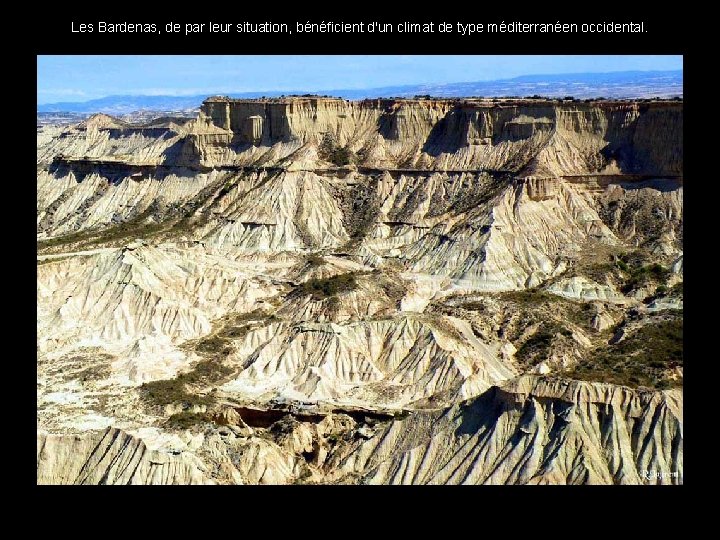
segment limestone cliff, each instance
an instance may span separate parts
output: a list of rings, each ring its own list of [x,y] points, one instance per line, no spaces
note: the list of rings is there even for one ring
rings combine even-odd
[[[328,134],[340,147],[347,147],[358,155],[358,165],[366,167],[469,170],[490,169],[555,176],[592,173],[608,170],[640,174],[677,175],[682,173],[682,104],[603,102],[590,103],[529,101],[437,100],[370,100],[355,102],[326,98],[293,98],[285,100],[252,101],[215,98],[205,101],[202,110],[216,127],[232,131],[234,146],[230,144],[237,162],[248,163],[248,144],[261,149],[284,143],[283,155],[305,145],[318,145]],[[227,163],[226,153],[211,165]]]

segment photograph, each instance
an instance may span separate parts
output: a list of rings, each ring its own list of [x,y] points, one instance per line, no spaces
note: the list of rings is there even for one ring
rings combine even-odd
[[[185,55],[37,54],[37,485],[683,485],[683,55],[399,55]]]

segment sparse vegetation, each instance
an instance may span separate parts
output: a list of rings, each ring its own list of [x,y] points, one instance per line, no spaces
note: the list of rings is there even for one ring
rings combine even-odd
[[[181,429],[188,429],[201,424],[213,422],[207,413],[197,413],[186,411],[182,411],[182,412],[174,414],[166,421],[166,426],[170,428]]]
[[[46,249],[64,245],[80,243],[87,246],[91,246],[138,238],[146,238],[154,235],[169,227],[168,222],[149,222],[153,210],[149,208],[133,219],[99,230],[91,229],[77,232],[37,242],[37,250],[41,251]]]
[[[486,311],[486,307],[483,302],[475,301],[471,301],[463,303],[459,306],[460,308],[468,311],[472,311],[481,313]]]
[[[611,253],[608,259],[586,262],[575,269],[574,274],[584,276],[598,283],[604,283],[610,278],[619,288],[623,294],[627,294],[636,289],[652,283],[657,283],[664,286],[671,272],[658,263],[649,261],[650,257],[647,253],[641,250],[631,252],[619,253]]]
[[[162,406],[177,403],[181,404],[186,408],[197,405],[211,405],[214,400],[210,396],[198,394],[197,390],[201,386],[205,386],[216,383],[231,374],[233,370],[221,363],[230,349],[224,345],[220,352],[222,357],[206,358],[196,363],[191,371],[179,374],[176,378],[160,380],[144,383],[140,388],[142,395],[151,403]],[[208,347],[204,352],[214,350],[216,342],[212,341],[213,345]],[[201,343],[207,344],[208,340]]]
[[[668,295],[672,297],[678,298],[682,298],[683,296],[683,282],[679,282],[673,286],[668,290]]]
[[[75,243],[90,238],[94,233],[87,231],[81,231],[51,238],[37,241],[37,250],[39,251],[56,246]]]
[[[223,355],[229,354],[232,350],[229,344],[229,339],[215,335],[213,336],[206,337],[197,342],[195,350],[200,353],[205,353]]]
[[[613,262],[615,267],[616,267],[623,272],[630,272],[629,261],[630,257],[628,253],[621,253],[610,257],[612,262]]]
[[[321,158],[332,163],[338,167],[342,167],[353,164],[356,160],[355,154],[346,146],[342,147],[338,145],[334,137],[330,134],[326,134],[323,139],[319,149],[319,153]]]
[[[325,259],[321,256],[317,254],[309,254],[306,259],[306,263],[311,267],[318,267],[323,265],[326,263]]]
[[[306,295],[312,295],[313,299],[317,300],[321,300],[352,291],[357,288],[356,273],[345,273],[321,279],[312,279],[303,283],[296,288],[297,294]]]
[[[104,364],[100,363],[93,366],[88,367],[77,373],[77,378],[82,382],[96,381],[104,379],[111,375],[112,371],[109,363]]]
[[[378,202],[376,198],[377,178],[370,177],[363,181],[341,188],[330,186],[334,197],[338,202],[343,214],[343,224],[350,237],[348,243],[340,249],[351,251],[367,233],[375,222],[379,209]]]
[[[181,374],[177,378],[160,380],[145,383],[141,385],[140,391],[144,399],[154,405],[159,406],[163,406],[173,404],[179,404],[186,408],[198,405],[208,405],[212,403],[212,399],[192,392],[188,388],[187,374]]]
[[[223,197],[229,193],[236,184],[236,180],[232,179],[227,181],[222,188],[219,193],[219,197]]]
[[[368,234],[375,220],[377,209],[374,205],[365,203],[363,206],[357,205],[356,212],[354,216],[355,218],[350,228],[351,234],[351,239],[349,243],[349,246],[355,245]]]
[[[535,365],[547,359],[549,356],[553,342],[558,334],[567,337],[573,336],[571,331],[553,322],[547,322],[534,334],[530,337],[521,345],[516,354],[516,358],[522,362],[531,365]]]
[[[627,272],[628,276],[621,289],[623,293],[627,294],[633,290],[652,282],[664,284],[671,272],[657,263],[654,263],[649,265],[630,267]]]
[[[606,282],[607,277],[617,274],[617,265],[612,262],[602,262],[604,263],[585,264],[577,273],[597,283],[602,284]],[[620,264],[626,264],[621,262],[620,262]]]
[[[186,347],[205,358],[195,364],[189,372],[179,374],[176,378],[154,381],[143,384],[140,388],[142,394],[152,404],[161,406],[180,402],[186,408],[196,405],[210,405],[213,401],[212,397],[199,395],[197,391],[200,387],[215,384],[231,374],[234,370],[223,363],[225,359],[232,351],[232,339],[238,339],[244,337],[250,329],[250,322],[256,320],[267,322],[278,319],[273,315],[269,315],[259,309],[252,312],[228,315],[221,320],[222,325],[218,331],[213,334],[188,343]]]
[[[380,284],[386,294],[391,301],[398,302],[404,297],[407,292],[405,285],[399,277],[395,276],[381,276],[380,280]]]
[[[65,261],[66,261],[72,258],[71,256],[62,256],[64,257],[45,258],[47,259],[39,260],[37,262],[37,266],[38,266]]]
[[[208,355],[220,355],[225,356],[232,352],[231,341],[237,339],[244,337],[257,323],[266,324],[280,320],[275,314],[269,314],[259,308],[251,312],[243,313],[236,313],[228,314],[219,320],[220,329],[213,335],[205,337],[189,345],[198,353]]]
[[[668,295],[669,289],[665,285],[661,285],[656,288],[653,294],[644,299],[643,302],[645,305],[650,304],[657,299]]]
[[[206,187],[191,201],[181,206],[174,204],[162,208],[156,201],[138,215],[116,224],[109,224],[101,228],[88,229],[52,238],[37,241],[37,251],[41,252],[62,246],[73,245],[73,249],[83,249],[108,244],[117,244],[138,238],[146,239],[170,233],[174,236],[190,233],[194,229],[207,221],[207,213],[196,213],[201,206],[212,199],[218,200],[237,184],[237,180],[232,179],[224,183],[219,195],[217,192],[219,183],[214,183]]]
[[[540,289],[529,289],[525,290],[513,291],[498,293],[498,297],[503,300],[526,306],[537,306],[560,301],[557,296]]]
[[[682,379],[674,380],[670,376],[674,368],[683,366],[683,321],[681,315],[680,318],[645,324],[618,343],[597,348],[571,370],[564,374],[569,377],[584,380],[606,382],[634,387],[640,386],[663,389],[682,384]]]

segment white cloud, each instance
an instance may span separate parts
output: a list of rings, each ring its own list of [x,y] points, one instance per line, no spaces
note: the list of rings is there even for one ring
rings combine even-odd
[[[231,93],[239,91],[237,88],[219,86],[217,87],[204,87],[182,88],[164,88],[160,87],[142,88],[126,92],[129,95],[160,96],[175,96],[179,97],[186,96],[193,96],[206,94]]]
[[[82,90],[65,88],[52,88],[48,89],[38,89],[36,93],[46,95],[67,96],[87,96],[88,94]]]

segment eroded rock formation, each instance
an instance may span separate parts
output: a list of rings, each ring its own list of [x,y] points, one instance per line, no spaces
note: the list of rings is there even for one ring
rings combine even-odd
[[[210,98],[196,119],[163,119],[138,127],[99,114],[75,126],[44,126],[37,131],[38,483],[682,483],[682,383],[682,102],[506,100],[373,100],[354,102],[328,98],[237,100]]]

